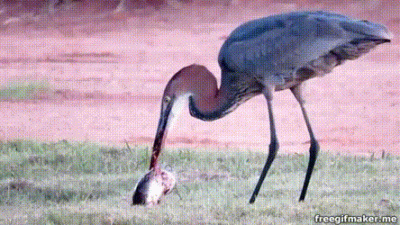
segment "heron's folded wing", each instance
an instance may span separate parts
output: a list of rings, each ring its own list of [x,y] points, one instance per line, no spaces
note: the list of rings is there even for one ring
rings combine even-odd
[[[344,45],[355,39],[359,39],[375,37],[380,38],[390,36],[386,28],[381,25],[372,23],[366,21],[354,20],[338,14],[318,11],[320,12],[301,12],[291,13],[268,17],[248,22],[235,29],[226,41],[222,47],[219,56],[219,63],[222,69],[257,75],[266,79],[270,76],[290,76],[284,74],[289,74],[296,70],[326,54],[339,46]],[[271,77],[271,80],[280,80]]]

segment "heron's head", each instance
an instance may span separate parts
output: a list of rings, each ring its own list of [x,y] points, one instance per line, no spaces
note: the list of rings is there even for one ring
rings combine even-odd
[[[183,68],[176,73],[169,81],[164,91],[163,102],[169,102],[171,99],[173,103],[173,101],[180,98],[182,96],[191,96],[199,98],[206,97],[211,94],[211,95],[215,95],[216,91],[217,82],[213,74],[205,67],[200,65],[193,64]]]
[[[206,67],[193,64],[182,69],[175,74],[169,81],[164,91],[161,106],[161,112],[154,144],[154,148],[161,148],[165,138],[168,127],[170,127],[178,117],[185,105],[188,105],[189,98],[196,102],[196,105],[203,106],[207,106],[209,97],[214,96],[218,90],[217,87],[217,81],[210,71],[208,71]]]
[[[215,78],[212,74],[206,67],[199,65],[194,64],[183,68],[174,75],[169,81],[164,91],[162,99],[161,112],[161,116],[169,116],[170,119],[176,118],[181,112],[185,105],[188,105],[188,99],[191,98],[196,101],[196,105],[207,107],[206,106],[210,103],[206,101],[215,96],[218,90],[217,87],[217,82]]]

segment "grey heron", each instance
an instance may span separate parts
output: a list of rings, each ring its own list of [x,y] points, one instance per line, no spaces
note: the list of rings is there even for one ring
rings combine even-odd
[[[310,156],[305,178],[299,201],[304,200],[319,150],[319,144],[314,134],[305,108],[301,90],[303,82],[314,77],[320,77],[332,71],[337,66],[348,60],[353,60],[367,53],[376,46],[386,42],[390,42],[391,34],[385,26],[364,20],[357,20],[335,13],[321,11],[295,12],[271,16],[246,22],[234,30],[228,37],[221,48],[218,59],[221,70],[221,84],[218,89],[216,78],[206,67],[194,64],[183,68],[174,75],[167,84],[162,97],[161,112],[152,152],[150,164],[150,171],[137,185],[133,198],[133,204],[157,204],[162,195],[168,193],[173,187],[169,181],[175,182],[173,175],[161,169],[159,163],[159,159],[171,120],[177,117],[183,105],[188,103],[191,116],[208,121],[216,120],[235,110],[238,106],[256,95],[263,94],[266,98],[269,116],[270,136],[269,152],[266,162],[254,191],[250,199],[250,204],[255,201],[265,177],[276,156],[279,146],[278,138],[276,134],[273,110],[273,92],[290,89],[300,106],[310,137]],[[157,199],[149,198],[151,190],[158,189]],[[150,182],[158,184],[161,188],[150,188]]]

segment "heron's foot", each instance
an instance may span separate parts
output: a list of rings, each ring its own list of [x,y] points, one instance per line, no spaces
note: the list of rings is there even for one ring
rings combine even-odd
[[[146,174],[144,176],[137,184],[134,192],[132,197],[132,201],[131,205],[143,205],[152,206],[157,205],[161,202],[162,197],[170,193],[174,187],[176,182],[176,178],[172,173],[165,170],[156,170],[152,169]]]

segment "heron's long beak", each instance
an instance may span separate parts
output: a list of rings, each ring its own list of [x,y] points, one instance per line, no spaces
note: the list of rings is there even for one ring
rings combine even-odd
[[[160,154],[164,144],[165,139],[167,135],[168,127],[168,123],[170,119],[170,116],[173,105],[171,101],[166,107],[165,109],[162,109],[155,138],[153,146],[151,159],[150,166],[149,170],[155,169],[159,169],[158,162],[158,158]]]

